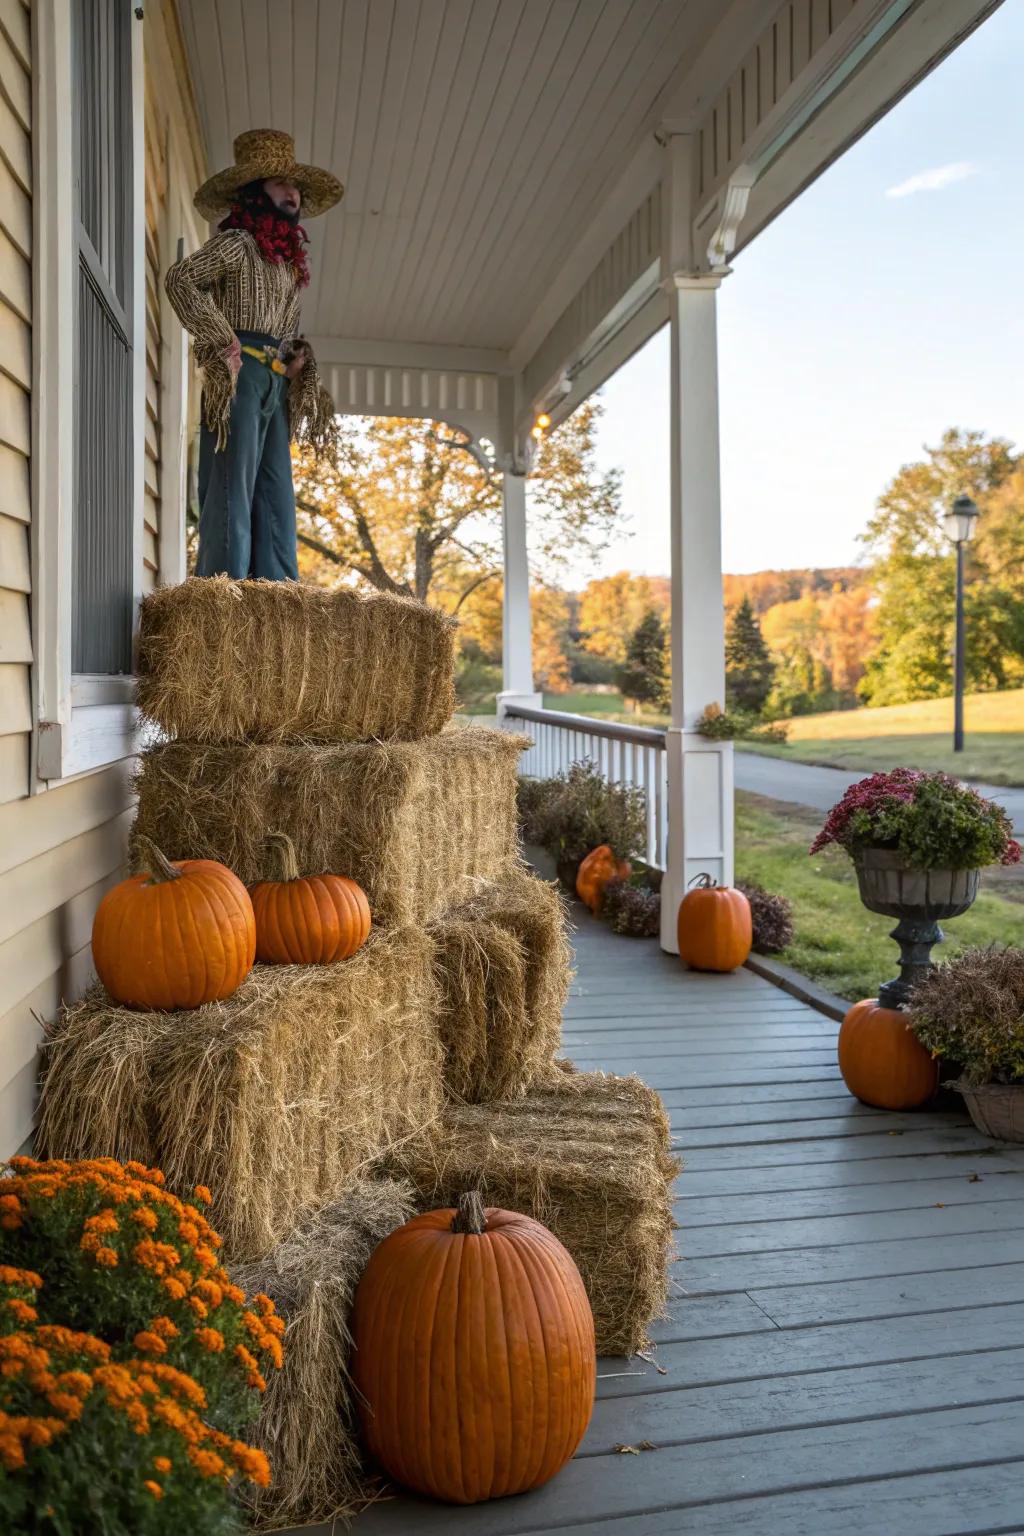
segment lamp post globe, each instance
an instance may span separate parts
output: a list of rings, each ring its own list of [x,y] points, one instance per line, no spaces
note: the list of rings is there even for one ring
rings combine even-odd
[[[955,498],[943,518],[944,530],[956,549],[955,632],[954,655],[954,731],[953,752],[962,752],[964,744],[963,701],[965,674],[964,573],[964,551],[966,543],[972,538],[980,511],[970,496],[962,494]]]

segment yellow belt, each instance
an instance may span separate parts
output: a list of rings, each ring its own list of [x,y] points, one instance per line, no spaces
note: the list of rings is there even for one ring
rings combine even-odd
[[[267,349],[262,349],[242,344],[241,349],[242,353],[249,355],[266,366],[270,367],[272,371],[282,375],[286,374],[286,366],[278,357],[270,355]]]

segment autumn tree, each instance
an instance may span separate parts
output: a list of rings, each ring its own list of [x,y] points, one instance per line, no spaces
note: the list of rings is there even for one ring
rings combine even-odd
[[[648,612],[656,611],[665,619],[668,615],[666,582],[661,579],[621,572],[591,580],[580,595],[578,620],[581,646],[585,651],[618,666],[625,661],[627,648],[635,631]]]
[[[341,419],[341,450],[335,464],[315,460],[307,450],[294,450],[294,471],[303,575],[317,580],[357,579],[375,588],[429,600],[457,615],[480,588],[501,579],[501,476],[483,451],[445,423],[397,418]],[[601,472],[596,464],[595,433],[601,406],[589,400],[542,443],[529,481],[531,552],[535,565],[550,578],[571,561],[595,557],[605,548],[620,513],[620,477],[616,471]]]
[[[727,703],[731,708],[758,713],[763,709],[771,688],[775,667],[749,598],[744,597],[731,616],[726,630],[725,649]]]
[[[876,616],[879,646],[869,663],[859,691],[870,704],[878,705],[946,695],[952,688],[955,558],[942,527],[941,516],[958,493],[970,493],[981,509],[976,540],[967,548],[967,681],[974,688],[999,688],[1020,677],[1024,657],[1024,621],[1020,616],[1024,587],[1024,472],[1011,444],[1003,438],[986,439],[982,432],[948,429],[937,446],[925,449],[925,459],[903,466],[881,496],[863,539],[874,558],[872,578],[878,597]]]
[[[636,708],[646,705],[659,710],[667,709],[670,700],[669,663],[665,625],[657,612],[649,608],[627,640],[624,659],[616,671],[616,679],[623,697]]]

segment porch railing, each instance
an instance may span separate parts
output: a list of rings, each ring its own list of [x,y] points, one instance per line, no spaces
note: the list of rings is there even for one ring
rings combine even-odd
[[[667,802],[665,734],[662,730],[607,721],[596,718],[512,704],[506,704],[501,722],[504,729],[528,733],[533,743],[522,758],[521,771],[528,777],[551,777],[564,771],[572,764],[589,758],[609,783],[628,783],[644,791],[647,805],[647,862],[654,868],[665,869],[667,848]]]

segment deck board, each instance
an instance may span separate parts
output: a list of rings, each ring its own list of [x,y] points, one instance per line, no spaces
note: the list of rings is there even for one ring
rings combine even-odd
[[[656,1359],[601,1360],[594,1420],[579,1455],[549,1486],[527,1496],[456,1511],[402,1495],[376,1505],[356,1522],[363,1535],[457,1530],[475,1536],[557,1531],[563,1536],[861,1536],[983,1536],[1024,1531],[1024,1151],[980,1138],[959,1104],[917,1114],[887,1115],[851,1100],[835,1068],[835,1024],[746,970],[729,977],[694,976],[651,945],[615,938],[583,914],[576,940],[578,975],[565,1013],[565,1050],[581,1065],[638,1073],[662,1092],[685,1167],[674,1189],[679,1251],[667,1316],[655,1325]],[[642,1440],[656,1448],[635,1456],[614,1450]]]

